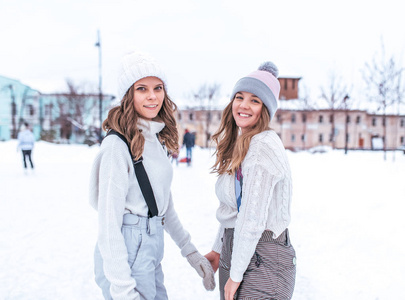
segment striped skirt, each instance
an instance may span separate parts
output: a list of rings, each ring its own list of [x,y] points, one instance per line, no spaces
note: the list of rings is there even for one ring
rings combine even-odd
[[[289,240],[288,228],[278,237],[273,240],[271,231],[264,231],[258,243],[253,256],[243,276],[243,279],[235,295],[234,299],[243,300],[252,299],[257,300],[262,299],[285,300],[292,298],[295,283],[296,269],[296,264],[295,251]],[[224,287],[229,277],[233,244],[234,228],[226,228],[223,238],[223,245],[220,258],[219,269],[219,277],[220,299],[224,300]]]

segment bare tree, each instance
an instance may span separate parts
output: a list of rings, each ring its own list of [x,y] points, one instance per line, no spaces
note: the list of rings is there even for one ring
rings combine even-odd
[[[4,89],[8,88],[10,90],[11,106],[11,113],[12,127],[12,131],[11,136],[14,140],[15,139],[17,138],[17,134],[18,132],[16,122],[17,108],[14,90],[14,88],[12,84],[10,84],[2,88]]]
[[[216,83],[210,84],[205,83],[199,87],[198,90],[191,93],[195,101],[198,105],[200,109],[206,111],[206,122],[205,127],[206,143],[206,147],[208,147],[211,136],[210,130],[209,129],[211,124],[213,103],[220,94],[220,84]]]
[[[331,127],[331,133],[328,141],[332,143],[332,148],[335,148],[336,137],[335,120],[335,111],[341,109],[345,106],[344,99],[348,95],[348,91],[347,86],[343,83],[342,78],[335,73],[336,72],[331,72],[329,77],[329,81],[326,87],[321,87],[321,98],[325,100],[328,105],[328,107],[331,111],[330,119]],[[347,102],[346,107],[347,109]]]
[[[401,89],[401,75],[404,69],[398,65],[397,61],[392,56],[387,59],[386,57],[384,44],[382,40],[381,45],[381,52],[375,54],[371,62],[365,64],[365,68],[362,71],[363,78],[367,86],[366,93],[370,102],[373,102],[377,104],[377,111],[382,111],[383,117],[383,140],[384,160],[386,160],[386,138],[387,134],[386,117],[387,109],[403,98],[404,92],[402,87]]]
[[[62,93],[57,95],[57,104],[59,108],[59,117],[57,120],[61,127],[61,138],[64,139],[69,140],[74,128],[76,134],[79,136],[84,136],[86,128],[84,124],[84,120],[86,113],[86,99],[88,95],[85,91],[85,84],[79,85],[74,84],[72,80],[68,79],[66,80],[67,88],[67,93]]]
[[[396,105],[396,110],[398,118],[397,119],[397,123],[395,127],[395,141],[398,141],[399,134],[399,130],[401,119],[400,121],[401,110],[401,106],[405,103],[404,99],[405,93],[405,87],[402,80],[402,71],[401,74],[397,77],[396,86],[396,99],[394,99],[394,105]],[[395,161],[395,152],[394,150],[393,161]]]
[[[207,85],[206,83],[202,85],[196,90],[191,92],[193,99],[198,108],[202,109],[205,107],[205,103],[207,96]]]
[[[220,85],[217,83],[212,83],[214,84],[207,85],[206,92],[206,96],[208,101],[207,106],[206,127],[206,148],[207,146],[208,148],[211,137],[210,127],[212,119],[212,113],[211,113],[213,102],[218,95],[219,97],[220,89]]]

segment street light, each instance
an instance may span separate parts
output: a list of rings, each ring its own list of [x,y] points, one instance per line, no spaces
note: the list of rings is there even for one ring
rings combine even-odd
[[[101,45],[100,32],[101,31],[97,30],[97,41],[95,45],[99,50],[99,121],[100,123],[98,136],[100,143],[102,139],[102,68],[101,61],[102,63],[101,54]]]
[[[351,98],[347,95],[346,95],[343,100],[344,101],[345,113],[345,154],[347,154],[348,150],[348,116],[347,101]]]

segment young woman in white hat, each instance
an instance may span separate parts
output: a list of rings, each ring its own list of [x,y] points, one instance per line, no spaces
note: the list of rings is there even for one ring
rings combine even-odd
[[[185,231],[174,209],[171,191],[171,185],[173,170],[167,154],[178,151],[178,133],[174,116],[176,106],[166,93],[166,81],[161,67],[149,55],[133,52],[123,56],[118,82],[120,105],[111,109],[107,118],[103,123],[103,129],[108,132],[112,130],[122,135],[127,140],[129,147],[118,135],[110,134],[104,139],[93,165],[90,183],[90,204],[98,210],[98,236],[95,254],[95,268],[96,282],[101,288],[105,299],[167,299],[161,263],[164,251],[164,242],[163,231],[167,231],[179,247],[182,254],[203,278],[205,288],[211,290],[215,288],[214,273],[210,264],[197,250],[191,242],[189,233]],[[141,157],[155,200],[157,210],[156,215],[151,214],[134,171],[134,161],[138,162]]]

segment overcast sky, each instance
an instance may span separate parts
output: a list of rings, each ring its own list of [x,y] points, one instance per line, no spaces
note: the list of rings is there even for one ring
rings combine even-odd
[[[2,0],[0,8],[0,75],[16,79],[42,92],[61,92],[66,90],[65,79],[69,78],[78,84],[91,83],[96,90],[98,86],[98,49],[95,45],[98,28],[101,32],[103,92],[116,94],[116,69],[120,56],[129,49],[136,48],[153,55],[166,69],[170,96],[181,105],[191,101],[190,93],[204,83],[220,83],[222,96],[227,97],[237,80],[254,70],[264,61],[271,60],[278,66],[281,76],[302,76],[301,84],[306,86],[314,99],[320,95],[319,87],[326,85],[330,72],[336,72],[352,90],[352,98],[361,97],[361,87],[363,83],[360,70],[379,50],[383,39],[387,55],[393,55],[404,66],[405,36],[404,4],[400,0],[370,1],[342,0],[338,1],[302,0],[279,1],[261,0],[155,0],[110,0]]]

